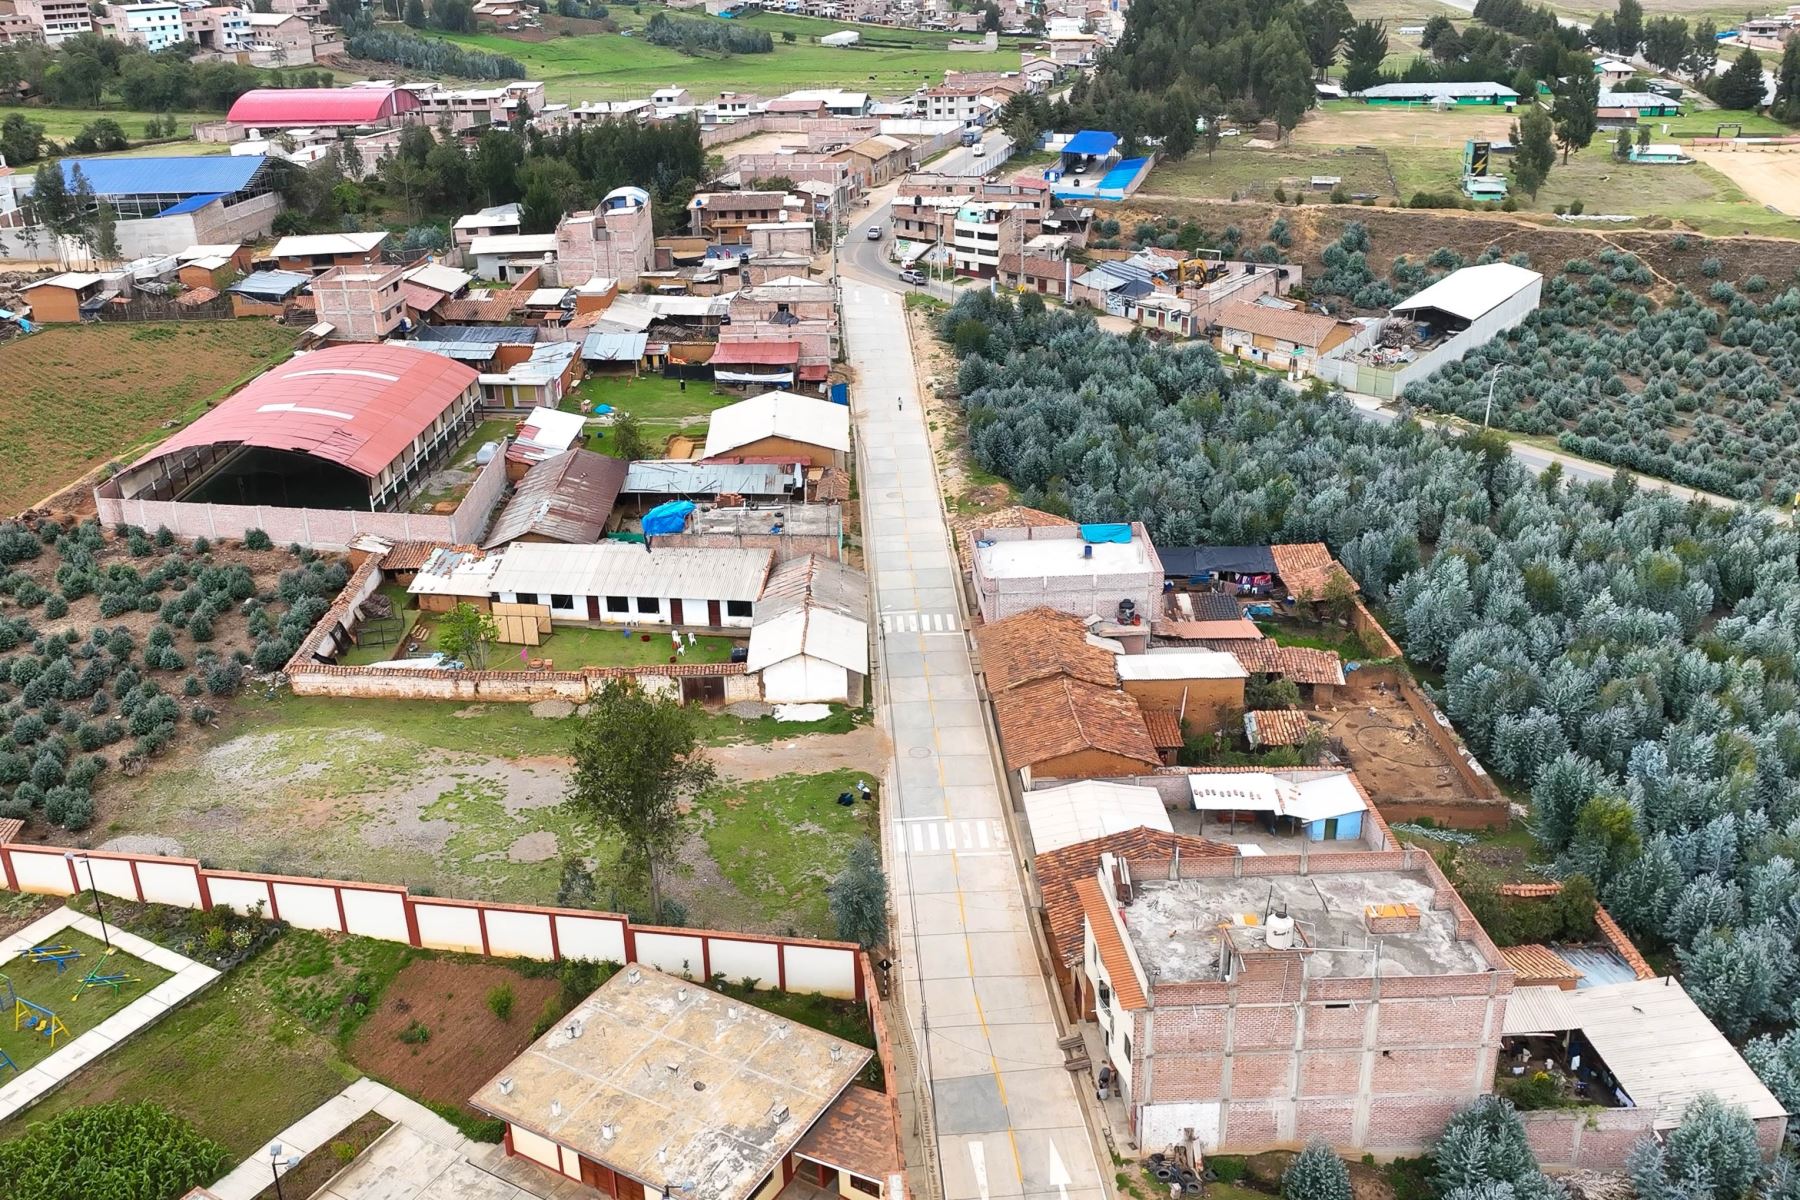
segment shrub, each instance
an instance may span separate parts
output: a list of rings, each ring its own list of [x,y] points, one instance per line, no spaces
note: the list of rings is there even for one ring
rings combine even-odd
[[[47,619],[56,620],[66,617],[69,610],[68,600],[62,594],[49,594],[44,601],[44,614]]]
[[[46,794],[44,807],[46,819],[54,824],[62,826],[72,831],[80,831],[92,823],[94,804],[90,793],[85,789],[80,789],[64,785],[49,789]]]
[[[195,705],[189,711],[189,717],[194,724],[203,725],[210,725],[217,720],[218,714],[216,710],[202,705]]]
[[[515,992],[509,983],[502,983],[490,990],[486,997],[486,1005],[496,1018],[503,1022],[510,1020],[515,1002]]]
[[[1351,1200],[1352,1190],[1348,1170],[1342,1159],[1324,1141],[1312,1141],[1293,1161],[1281,1177],[1281,1193],[1285,1200]]]
[[[246,549],[257,551],[264,551],[272,549],[272,541],[267,533],[259,528],[253,528],[245,532],[243,543]]]
[[[410,1045],[422,1045],[430,1040],[430,1032],[427,1026],[415,1018],[397,1036],[401,1042]]]
[[[41,1200],[167,1200],[218,1179],[231,1163],[225,1148],[197,1133],[187,1122],[154,1103],[110,1103],[68,1111],[33,1126],[30,1136],[0,1143],[0,1175],[13,1195]]]
[[[241,668],[236,662],[216,665],[207,672],[205,683],[208,692],[217,697],[227,697],[236,693],[241,686],[243,673]]]
[[[1702,259],[1700,267],[1702,274],[1709,278],[1718,278],[1723,272],[1723,261],[1719,258],[1712,255]]]

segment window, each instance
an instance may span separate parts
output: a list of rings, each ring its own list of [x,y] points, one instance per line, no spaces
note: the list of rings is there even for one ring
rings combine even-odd
[[[569,609],[574,607],[574,601],[572,595],[560,594],[551,594],[550,603],[553,608]]]
[[[1130,1037],[1128,1034],[1123,1037],[1123,1055],[1128,1064],[1132,1058],[1132,1050]]]
[[[660,601],[654,597],[641,597],[636,598],[636,611],[641,614],[657,614],[660,609]]]
[[[529,605],[535,605],[541,602],[537,593],[525,593],[521,592],[516,594],[516,602],[520,604]]]
[[[729,600],[724,604],[727,615],[734,617],[748,617],[752,615],[752,602],[740,600]]]
[[[605,610],[609,613],[625,613],[629,611],[629,603],[627,597],[617,596],[608,596],[605,600]]]
[[[854,1174],[847,1174],[849,1186],[853,1189],[868,1195],[877,1196],[881,1195],[879,1185]]]

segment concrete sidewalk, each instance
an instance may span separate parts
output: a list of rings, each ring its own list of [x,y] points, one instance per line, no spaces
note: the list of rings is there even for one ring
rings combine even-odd
[[[1036,955],[1022,883],[1009,842],[995,754],[984,724],[957,597],[958,568],[946,527],[900,295],[851,279],[845,281],[843,304],[847,351],[859,377],[851,392],[861,457],[865,548],[881,620],[876,696],[893,741],[895,764],[885,797],[885,856],[899,919],[896,941],[903,999],[914,1044],[932,1093],[926,1116],[936,1144],[945,1200],[998,1200],[1007,1196],[1097,1200],[1108,1194],[1074,1081],[1064,1067],[1053,1003]]]

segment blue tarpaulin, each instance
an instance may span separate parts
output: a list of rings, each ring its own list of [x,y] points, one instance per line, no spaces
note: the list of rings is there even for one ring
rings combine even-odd
[[[1131,525],[1123,523],[1109,523],[1107,524],[1084,524],[1080,526],[1081,535],[1084,541],[1091,543],[1108,543],[1129,544],[1132,539]]]
[[[657,506],[646,513],[642,520],[642,530],[647,535],[677,534],[683,532],[688,518],[697,507],[690,501],[681,500],[667,502]]]

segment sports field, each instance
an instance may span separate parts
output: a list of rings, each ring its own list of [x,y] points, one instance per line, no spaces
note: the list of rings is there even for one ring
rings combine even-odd
[[[1693,149],[1689,152],[1703,164],[1726,176],[1756,202],[1770,206],[1787,215],[1800,217],[1800,145],[1780,151],[1724,150]]]
[[[941,82],[944,70],[986,71],[1019,69],[1018,44],[1003,41],[997,53],[947,51],[948,35],[865,26],[771,14],[744,17],[736,24],[769,31],[776,41],[772,53],[723,56],[695,56],[647,43],[635,35],[629,11],[613,10],[627,30],[616,34],[595,34],[530,41],[495,35],[446,35],[451,41],[519,59],[531,78],[543,81],[552,102],[647,96],[655,88],[672,85],[687,88],[700,101],[723,89],[770,95],[808,87],[844,87],[884,96],[908,93],[925,84]],[[865,44],[847,48],[821,47],[816,38],[846,28],[862,31]],[[713,20],[697,13],[677,14],[683,20]],[[783,42],[783,32],[794,33],[794,43]]]

